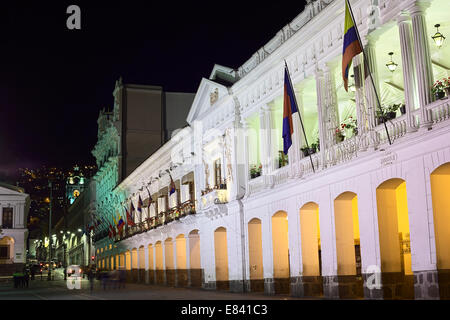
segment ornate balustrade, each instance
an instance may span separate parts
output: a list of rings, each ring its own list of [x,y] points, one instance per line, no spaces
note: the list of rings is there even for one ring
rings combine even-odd
[[[447,98],[439,100],[436,101],[428,105],[426,109],[430,114],[430,118],[434,124],[447,120],[450,118],[450,100],[447,96]]]
[[[217,189],[213,189],[212,191],[208,193],[201,196],[199,203],[200,209],[202,209],[206,208],[215,204],[220,204],[227,203],[228,201],[228,192],[227,190]]]

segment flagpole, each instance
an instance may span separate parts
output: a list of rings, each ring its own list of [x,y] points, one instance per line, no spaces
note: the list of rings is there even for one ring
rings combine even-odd
[[[383,115],[380,100],[377,92],[370,68],[364,49],[360,36],[356,21],[354,17],[352,9],[349,0],[345,0],[348,6],[354,25],[357,37],[360,44],[363,56],[365,66],[366,64],[367,66],[369,75],[372,83],[376,98],[378,107],[379,107],[379,110]],[[387,136],[390,145],[393,145],[392,144],[389,133],[387,127],[386,122],[383,117],[383,121]]]
[[[303,122],[300,115],[300,111],[298,110],[297,110],[299,117],[306,144],[308,151],[309,156],[313,171],[315,174],[315,170],[310,151],[308,141],[307,143],[307,139],[305,131],[303,124]],[[293,91],[293,95],[298,109],[298,104],[292,83],[290,73],[287,65],[286,60],[284,60],[285,64],[285,67],[287,71],[290,85]]]

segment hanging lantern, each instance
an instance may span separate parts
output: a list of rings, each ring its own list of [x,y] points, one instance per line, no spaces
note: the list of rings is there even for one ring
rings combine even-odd
[[[388,71],[394,72],[396,69],[398,65],[394,61],[393,63],[392,57],[394,53],[392,52],[389,53],[389,54],[391,57],[391,61],[386,64],[386,67],[390,70]]]
[[[436,24],[435,26],[437,29],[437,31],[433,37],[432,35],[432,38],[439,49],[442,46],[445,39],[445,38],[439,31],[440,24]]]

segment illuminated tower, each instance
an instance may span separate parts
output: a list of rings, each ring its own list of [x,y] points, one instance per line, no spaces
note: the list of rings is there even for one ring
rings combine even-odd
[[[76,199],[83,191],[87,183],[87,179],[85,178],[83,174],[80,170],[78,166],[74,166],[72,171],[69,174],[66,181],[66,197],[68,198],[69,204],[72,204]]]

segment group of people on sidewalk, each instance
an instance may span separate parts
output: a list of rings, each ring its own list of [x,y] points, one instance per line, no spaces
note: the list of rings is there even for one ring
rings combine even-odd
[[[104,290],[109,289],[118,289],[125,288],[126,277],[126,273],[123,269],[108,271],[97,270],[93,268],[87,269],[87,274],[90,284],[90,289],[92,293],[94,286],[94,280],[96,279],[101,281],[102,286]]]

